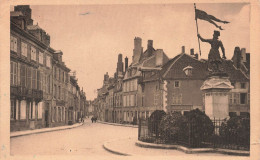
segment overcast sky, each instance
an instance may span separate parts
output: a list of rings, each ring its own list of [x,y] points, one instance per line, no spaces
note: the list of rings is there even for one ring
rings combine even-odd
[[[51,37],[51,47],[57,50],[63,50],[63,59],[68,67],[77,72],[77,76],[80,87],[83,87],[87,95],[87,99],[92,101],[96,96],[96,89],[102,87],[103,77],[107,71],[112,77],[116,69],[117,55],[121,53],[125,56],[129,57],[130,64],[132,60],[134,41],[134,37],[142,37],[144,50],[146,50],[148,39],[154,40],[154,49],[163,49],[170,59],[181,52],[181,46],[185,46],[188,53],[190,48],[194,48],[195,52],[199,52],[194,11],[194,4],[159,4],[153,5],[149,4],[137,5],[129,5],[89,5],[79,6],[75,5],[71,6],[31,6],[34,23],[38,23]],[[225,30],[221,31],[220,39],[223,43],[226,50],[226,58],[231,59],[236,46],[242,48],[246,48],[246,52],[250,52],[249,45],[249,24],[250,18],[249,16],[250,6],[246,4],[197,4],[197,8],[205,11],[222,20],[230,21],[230,24],[220,24]],[[205,21],[198,20],[199,32],[203,38],[212,38],[213,31],[216,30],[215,26]],[[201,43],[202,58],[207,58],[208,53],[210,48],[210,44]]]

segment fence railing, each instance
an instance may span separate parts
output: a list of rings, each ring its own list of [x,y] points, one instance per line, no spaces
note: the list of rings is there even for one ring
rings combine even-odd
[[[205,136],[202,136],[198,138],[194,138],[194,133],[197,129],[194,123],[188,123],[188,132],[182,133],[176,137],[170,137],[173,135],[169,133],[162,135],[159,130],[157,125],[156,127],[155,124],[149,124],[148,120],[144,119],[140,119],[139,121],[138,130],[138,140],[145,142],[151,143],[168,144],[177,144],[185,146],[191,148],[200,148],[204,147],[219,148],[231,149],[240,150],[249,150],[250,148],[249,140],[243,140],[232,137],[226,136],[224,137],[220,136],[220,128],[221,124],[225,121],[217,119],[212,120],[214,128],[214,133],[210,136],[206,138],[202,138]],[[177,139],[177,141],[171,141],[171,139]]]

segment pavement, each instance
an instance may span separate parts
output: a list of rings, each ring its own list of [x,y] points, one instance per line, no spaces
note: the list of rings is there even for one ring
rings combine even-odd
[[[66,126],[62,126],[49,128],[43,128],[39,129],[29,130],[20,131],[10,132],[10,136],[11,138],[21,136],[33,134],[48,132],[62,130],[69,129],[81,126],[82,125],[84,124],[82,123],[78,123],[71,125],[67,126],[66,124]]]
[[[125,124],[113,123],[106,122],[100,121],[96,121],[99,123],[111,125],[118,126],[129,127],[138,128],[138,125]]]

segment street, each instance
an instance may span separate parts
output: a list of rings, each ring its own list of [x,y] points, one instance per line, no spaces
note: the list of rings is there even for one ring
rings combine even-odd
[[[11,138],[11,155],[62,155],[66,154],[73,155],[100,155],[104,156],[109,155],[113,154],[105,150],[102,146],[105,141],[107,141],[120,138],[137,137],[137,128],[116,126],[103,124],[99,123],[92,123],[89,119],[85,121],[84,125],[76,128],[64,130],[35,134],[13,138]]]
[[[48,132],[17,137],[11,138],[11,155],[75,155],[98,156],[111,156],[116,154],[109,152],[103,148],[104,141],[105,142],[113,141],[109,146],[125,153],[129,153],[130,155],[159,156],[213,156],[217,156],[226,157],[226,155],[215,153],[191,154],[187,154],[181,151],[176,150],[172,149],[166,149],[144,148],[136,146],[133,142],[137,139],[138,128],[111,125],[99,123],[91,123],[90,119],[86,119],[84,125],[75,128],[57,131]],[[113,143],[114,140],[117,143]]]

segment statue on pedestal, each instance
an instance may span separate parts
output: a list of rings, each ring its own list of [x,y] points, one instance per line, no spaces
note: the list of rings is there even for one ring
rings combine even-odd
[[[225,49],[222,43],[218,38],[220,36],[220,32],[218,31],[214,31],[213,38],[214,39],[205,39],[200,36],[200,34],[198,34],[198,38],[203,42],[209,42],[207,43],[211,44],[211,48],[209,53],[208,56],[208,70],[209,70],[211,74],[218,73],[219,73],[223,72],[223,68],[221,68],[221,66],[223,59],[226,59],[225,54]],[[221,49],[223,54],[222,58],[220,57],[219,48],[220,47]]]

